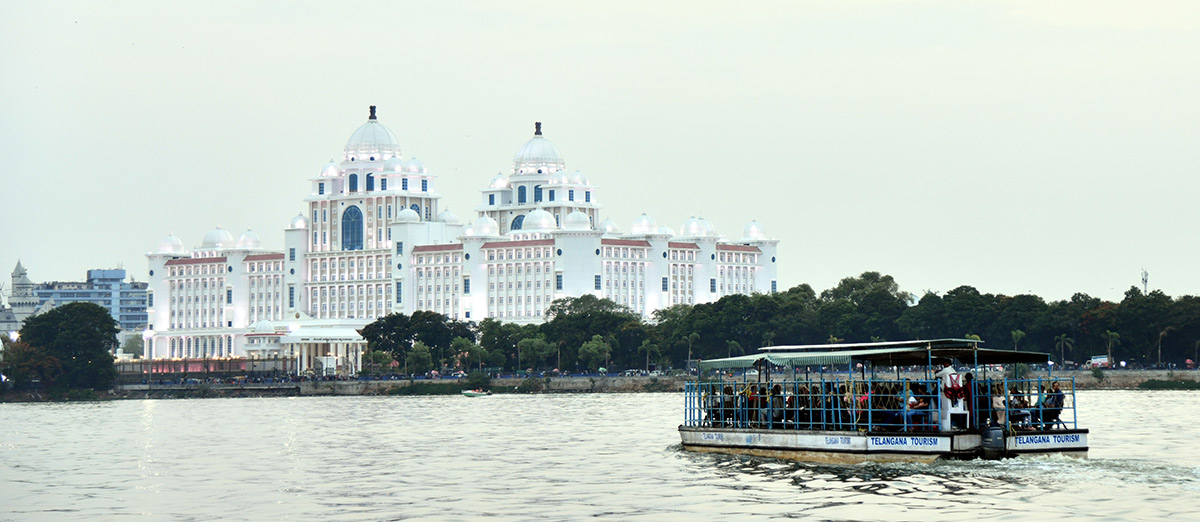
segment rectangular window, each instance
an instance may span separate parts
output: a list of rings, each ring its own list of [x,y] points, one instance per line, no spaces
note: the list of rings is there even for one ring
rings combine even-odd
[[[404,243],[402,242],[397,242],[396,245],[396,254],[399,255],[403,255],[404,251]]]
[[[396,303],[402,303],[402,282],[395,282],[395,294],[396,300],[395,298]]]
[[[154,306],[153,293],[148,293],[147,295],[148,307],[152,307]]]
[[[295,261],[295,248],[289,248],[289,261]]]
[[[312,240],[313,245],[316,245],[317,243],[318,237],[318,233],[314,231],[313,234],[313,242]]]
[[[592,192],[588,191],[586,192],[585,193],[585,202],[590,202],[591,200],[591,193]]]
[[[325,185],[322,181],[321,183],[318,183],[318,194],[322,196],[325,192]]]
[[[668,291],[669,288],[668,277],[663,276],[665,277],[662,277],[662,291]]]
[[[555,190],[551,189],[552,190],[549,190],[548,200],[552,202],[555,201]]]
[[[541,186],[534,186],[534,202],[541,202],[543,195],[543,191]]]
[[[717,291],[716,286],[717,288],[717,283],[715,278],[711,278],[710,281],[710,292],[716,293],[715,292]]]
[[[595,275],[594,278],[594,285],[596,290],[600,290],[601,288],[602,281],[601,280],[601,276],[599,275]]]
[[[289,286],[288,291],[288,303],[289,308],[295,308],[295,289],[293,286]]]
[[[494,206],[495,204],[495,194],[489,194],[488,197],[488,202],[489,206]]]
[[[408,191],[408,179],[403,177],[402,182],[402,190]]]
[[[385,178],[382,178],[380,184],[380,190],[382,191],[386,191],[387,189],[387,181],[389,181]]]
[[[428,192],[428,180],[426,179],[422,179],[421,182],[421,191],[424,192]]]
[[[556,290],[562,290],[563,288],[563,275],[561,274],[556,274]]]
[[[471,290],[470,289],[470,279],[468,278],[464,278],[463,281],[464,294],[470,294]]]
[[[574,201],[574,191],[575,190],[572,189],[568,190],[568,201]]]
[[[771,282],[771,292],[776,294],[777,290],[777,281],[773,280]]]
[[[232,304],[232,289],[227,289],[226,296],[226,304]]]

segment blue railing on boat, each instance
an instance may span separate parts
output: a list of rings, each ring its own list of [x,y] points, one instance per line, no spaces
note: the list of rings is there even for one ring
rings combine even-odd
[[[685,426],[840,431],[939,431],[943,426],[938,417],[944,401],[964,401],[966,414],[948,416],[951,429],[981,429],[988,426],[1004,426],[1007,430],[1077,428],[1074,378],[996,379],[979,379],[958,390],[944,392],[939,379],[864,379],[842,378],[825,379],[819,379],[758,382],[714,381],[688,382],[685,386]],[[1053,392],[1053,383],[1058,383],[1062,395]],[[909,402],[926,407],[908,409]]]

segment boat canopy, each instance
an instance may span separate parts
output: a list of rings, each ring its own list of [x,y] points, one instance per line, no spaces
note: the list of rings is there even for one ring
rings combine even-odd
[[[932,361],[953,359],[968,364],[1044,363],[1050,359],[1047,353],[978,348],[981,341],[966,339],[940,339],[936,340],[822,345],[785,346],[764,348],[761,353],[728,358],[698,361],[699,370],[750,368],[764,362],[783,367],[848,364],[856,361],[873,363],[877,365],[924,365]]]

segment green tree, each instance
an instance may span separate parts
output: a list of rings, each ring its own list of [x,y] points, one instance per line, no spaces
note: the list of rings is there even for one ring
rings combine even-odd
[[[1060,364],[1066,364],[1065,355],[1065,349],[1073,349],[1074,345],[1074,339],[1070,338],[1065,333],[1056,336],[1054,339],[1055,347],[1060,350]]]
[[[657,357],[660,353],[658,346],[647,339],[643,341],[641,345],[638,348],[638,353],[645,353],[645,370],[649,371],[650,360]]]
[[[451,351],[459,356],[463,361],[464,367],[470,367],[471,364],[477,364],[478,368],[482,371],[483,364],[488,355],[488,351],[480,345],[464,337],[456,337],[451,343]]]
[[[413,335],[409,316],[397,313],[384,316],[365,326],[360,332],[363,337],[368,343],[368,349],[387,352],[391,354],[395,360],[399,360],[411,348]]]
[[[413,374],[423,374],[429,371],[433,368],[433,360],[430,348],[424,342],[418,341],[413,344],[412,348],[408,353],[405,360],[407,371]]]
[[[593,335],[592,339],[582,345],[579,349],[579,359],[584,362],[587,368],[592,371],[596,371],[609,356],[611,349],[610,345],[599,335]]]
[[[127,338],[121,347],[122,351],[126,354],[130,354],[136,358],[140,358],[144,356],[144,341],[140,335],[132,335]]]
[[[1109,330],[1100,336],[1105,341],[1107,348],[1107,354],[1109,367],[1115,367],[1115,360],[1113,356],[1113,347],[1121,345],[1121,336],[1116,332]]]
[[[727,357],[733,357],[734,353],[740,355],[743,353],[743,349],[741,345],[736,341],[731,340],[727,342]]]
[[[1019,345],[1020,341],[1027,335],[1024,331],[1018,329],[1018,330],[1011,330],[1011,336],[1013,343],[1014,351],[1018,350]]]
[[[0,371],[15,387],[20,388],[37,383],[51,388],[62,372],[62,366],[60,361],[43,348],[31,346],[23,342],[11,342],[4,338],[3,343],[3,357],[0,361]]]
[[[19,334],[20,340],[29,345],[40,348],[60,361],[63,370],[54,385],[66,388],[89,388],[97,390],[111,389],[117,376],[112,353],[117,345],[117,324],[107,310],[95,304],[82,302],[73,302],[27,319]]]
[[[393,356],[389,352],[378,350],[370,350],[363,356],[363,362],[367,369],[367,373],[379,373],[389,368],[394,360]]]

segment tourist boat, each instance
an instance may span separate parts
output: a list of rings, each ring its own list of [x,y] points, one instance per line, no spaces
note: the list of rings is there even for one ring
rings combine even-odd
[[[469,397],[474,397],[487,396],[492,395],[492,391],[486,391],[478,389],[471,390],[462,390],[462,395]]]
[[[699,362],[698,378],[685,384],[685,422],[678,428],[684,450],[834,463],[883,462],[930,462],[940,459],[1002,458],[1043,454],[1061,454],[1087,458],[1088,430],[1077,426],[1074,379],[1045,376],[1010,378],[997,368],[1028,369],[1032,363],[1053,367],[1044,353],[979,348],[980,341],[967,339],[917,341],[772,347],[755,354]],[[728,376],[742,371],[741,380]]]

